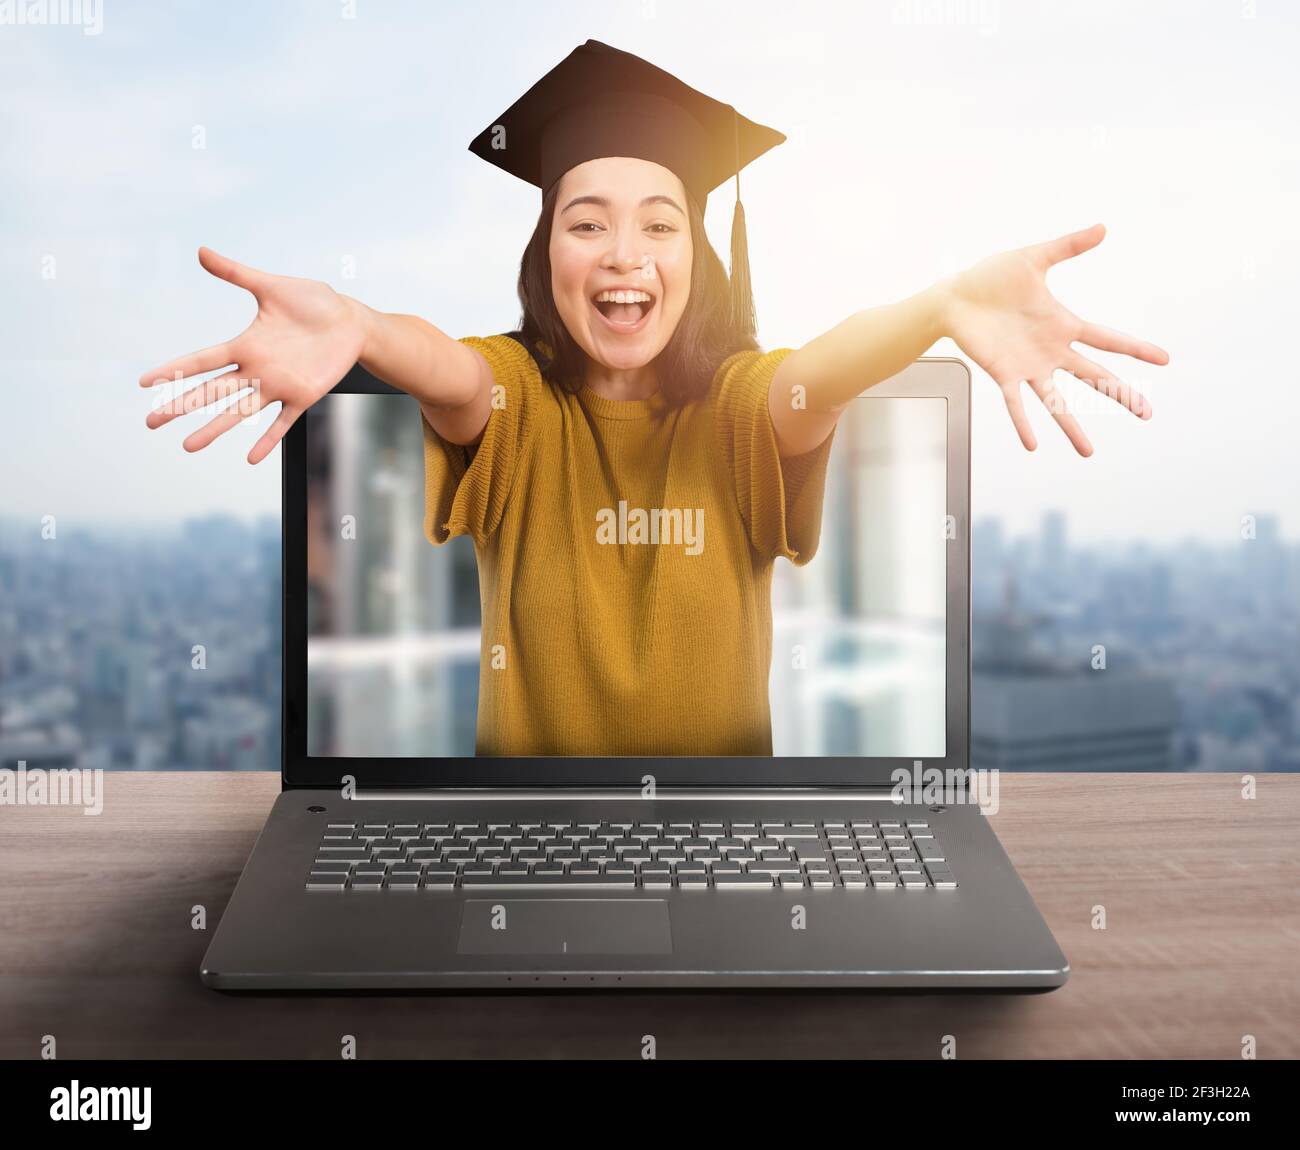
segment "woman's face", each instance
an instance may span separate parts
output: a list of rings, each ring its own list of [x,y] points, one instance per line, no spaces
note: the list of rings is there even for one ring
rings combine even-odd
[[[549,246],[553,296],[563,323],[587,356],[610,369],[629,370],[649,364],[666,346],[685,310],[691,277],[692,251],[685,190],[679,178],[663,166],[639,158],[609,157],[588,161],[566,172],[559,184]],[[615,289],[631,293],[642,302],[601,301],[602,293]]]

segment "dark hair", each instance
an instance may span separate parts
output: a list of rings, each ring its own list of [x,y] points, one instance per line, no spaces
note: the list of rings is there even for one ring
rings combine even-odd
[[[662,395],[669,403],[680,406],[704,397],[722,361],[739,351],[758,349],[755,337],[738,328],[731,312],[727,272],[705,233],[702,214],[693,197],[687,195],[687,210],[693,253],[688,301],[673,333],[655,361]],[[522,308],[521,333],[533,346],[542,341],[547,347],[540,350],[542,375],[550,382],[570,392],[578,391],[584,380],[587,355],[568,331],[556,307],[552,288],[549,249],[554,209],[559,185],[558,181],[545,193],[538,222],[522,256],[517,291]]]

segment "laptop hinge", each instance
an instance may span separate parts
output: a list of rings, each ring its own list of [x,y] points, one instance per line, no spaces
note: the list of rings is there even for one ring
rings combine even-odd
[[[366,790],[350,796],[353,801],[463,801],[496,802],[581,800],[586,801],[765,801],[780,802],[891,801],[892,788],[885,786],[854,788],[749,788],[731,787],[720,789],[659,787],[653,794],[644,793],[638,788],[505,788],[431,788],[419,790]]]

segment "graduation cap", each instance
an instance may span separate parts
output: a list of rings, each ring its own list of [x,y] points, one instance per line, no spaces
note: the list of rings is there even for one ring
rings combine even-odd
[[[756,329],[748,260],[745,218],[739,190],[739,170],[786,138],[782,133],[747,119],[733,108],[698,91],[641,58],[590,39],[556,65],[469,144],[471,153],[547,192],[568,169],[592,159],[616,156],[649,160],[674,171],[703,214],[708,193],[732,177],[736,180],[736,202],[732,224],[730,285],[733,316],[738,329],[752,336]]]

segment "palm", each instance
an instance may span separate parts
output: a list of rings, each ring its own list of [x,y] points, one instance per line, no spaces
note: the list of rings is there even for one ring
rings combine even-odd
[[[992,256],[971,267],[953,279],[949,308],[949,329],[956,343],[999,385],[1024,446],[1031,451],[1037,446],[1020,398],[1020,382],[1028,382],[1082,456],[1091,454],[1092,446],[1052,382],[1056,369],[1066,370],[1144,419],[1150,417],[1150,406],[1140,394],[1071,347],[1075,341],[1156,364],[1167,363],[1168,355],[1156,346],[1078,319],[1057,301],[1046,287],[1045,273],[1054,264],[1095,247],[1105,235],[1101,225],[1054,241]]]
[[[140,377],[142,386],[200,375],[233,364],[237,367],[194,387],[148,416],[147,426],[158,428],[181,414],[239,395],[236,404],[190,435],[183,445],[190,451],[200,450],[233,426],[273,402],[281,402],[281,413],[249,453],[249,463],[260,463],[304,411],[329,391],[356,361],[360,352],[360,334],[346,299],[321,282],[272,275],[239,265],[203,248],[199,259],[207,271],[251,292],[258,302],[258,314],[246,330],[234,339],[172,361]],[[252,387],[250,396],[239,394]]]
[[[245,333],[234,342],[238,361],[247,374],[273,384],[281,401],[305,409],[331,388],[356,361],[357,349],[354,336],[347,323],[346,304],[328,285],[299,279],[279,278],[259,299],[258,315]]]

